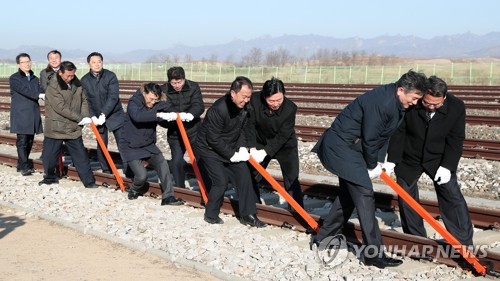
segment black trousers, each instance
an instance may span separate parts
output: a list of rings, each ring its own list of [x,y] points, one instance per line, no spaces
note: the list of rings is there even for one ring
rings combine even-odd
[[[144,186],[146,182],[147,178],[147,171],[144,165],[143,161],[147,161],[154,169],[158,174],[159,179],[162,190],[162,199],[165,199],[169,197],[174,195],[172,180],[168,166],[167,162],[162,154],[153,154],[148,158],[140,160],[133,160],[128,162],[128,167],[133,171],[134,175],[133,184],[131,188],[133,191],[140,192]]]
[[[375,217],[375,204],[373,186],[361,186],[339,177],[340,192],[333,203],[330,211],[318,233],[314,239],[319,242],[329,236],[341,234],[344,225],[349,219],[354,209],[354,207],[357,211],[362,232],[363,243],[368,247],[365,249],[371,249],[370,254],[380,254],[383,252],[381,235],[378,223]]]
[[[251,173],[246,162],[226,163],[218,159],[209,157],[200,157],[198,162],[205,186],[209,192],[208,195],[208,202],[205,207],[205,215],[211,218],[215,218],[219,215],[220,209],[228,183],[229,177],[235,186],[238,194],[239,208],[239,216],[246,216],[252,214],[256,214],[256,206],[257,198],[252,186]]]
[[[63,143],[65,144],[81,180],[85,186],[88,186],[95,183],[95,179],[92,172],[88,155],[83,143],[82,137],[74,139],[56,139],[45,137],[43,143],[43,157],[42,157],[44,169],[44,179],[53,180],[59,179],[55,172],[55,169],[58,162]]]
[[[184,156],[186,149],[182,140],[170,140],[169,138],[168,142],[171,152],[170,169],[172,173],[175,183],[177,187],[185,188],[185,172],[184,168],[185,164]]]
[[[98,160],[102,169],[104,173],[111,173],[111,169],[103,152],[101,148],[97,142],[97,154]],[[108,147],[108,129],[103,125],[98,127],[99,131],[99,133],[106,147]],[[120,147],[119,143],[123,133],[123,127],[120,127],[112,132],[115,138],[118,149]],[[126,175],[126,173],[127,167],[126,169],[126,164],[123,160],[122,162],[123,166],[123,170]]]
[[[264,160],[260,164],[266,169],[272,159],[276,159],[280,165],[284,182],[284,186],[287,191],[300,206],[304,207],[303,200],[303,196],[299,180],[298,181],[299,173],[299,163],[298,152],[297,148],[293,149],[283,149],[279,151],[274,157],[266,156]],[[262,176],[252,167],[251,168],[252,172],[255,176],[255,181],[258,182],[262,180]],[[258,190],[256,187],[258,197],[260,197]],[[290,210],[290,204],[289,207]]]
[[[446,184],[440,185],[434,182],[434,186],[436,191],[440,214],[446,228],[454,237],[464,245],[473,245],[473,230],[470,216],[468,210],[467,204],[460,190],[457,180],[456,174],[452,173],[450,181]],[[402,227],[404,232],[410,234],[425,237],[427,237],[423,219],[403,200],[399,196],[398,200]],[[397,183],[404,189],[419,203],[418,177],[410,183],[397,176]]]
[[[17,134],[16,143],[18,157],[17,168],[18,171],[25,171],[33,168],[33,163],[29,160],[29,156],[32,148],[34,139],[34,135],[30,134]]]

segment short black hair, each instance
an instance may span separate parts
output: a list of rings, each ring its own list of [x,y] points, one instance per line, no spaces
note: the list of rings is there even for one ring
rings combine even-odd
[[[185,73],[184,69],[180,66],[176,66],[172,67],[167,70],[167,74],[168,82],[169,82],[172,80],[176,80],[185,79]]]
[[[281,93],[285,94],[285,90],[284,83],[280,79],[273,77],[269,80],[267,80],[264,84],[261,92],[264,99],[275,94],[280,92]]]
[[[398,87],[402,87],[403,88],[405,93],[416,90],[418,92],[415,92],[421,96],[423,96],[424,95],[429,87],[429,83],[427,78],[424,73],[416,72],[410,69],[407,73],[403,74],[400,78],[396,83],[397,88]]]
[[[426,94],[428,94],[434,97],[446,97],[447,91],[447,85],[445,81],[438,77],[433,75],[429,77],[428,82],[429,80],[429,88]]]
[[[70,71],[77,70],[77,68],[74,63],[73,63],[70,61],[65,61],[61,62],[61,63],[59,71],[60,70],[63,74],[66,71]]]
[[[48,52],[47,55],[47,59],[49,59],[49,55],[52,54],[58,54],[61,58],[62,56],[60,52],[61,51],[56,50],[52,50]]]
[[[144,84],[142,88],[142,93],[145,94],[153,94],[157,97],[160,98],[162,94],[161,86],[153,82],[149,82],[149,83]]]
[[[103,61],[103,57],[101,53],[97,52],[94,52],[90,53],[87,57],[87,63],[89,63],[91,58],[91,57],[95,56],[99,56],[101,59],[101,61]]]
[[[17,55],[16,58],[16,63],[19,64],[20,62],[20,58],[23,57],[28,57],[31,61],[30,55],[26,53],[21,53]]]
[[[251,90],[253,90],[253,85],[250,79],[246,77],[242,76],[239,76],[235,78],[230,87],[230,90],[235,91],[233,92],[237,93],[241,90],[243,85],[247,85],[250,89]]]

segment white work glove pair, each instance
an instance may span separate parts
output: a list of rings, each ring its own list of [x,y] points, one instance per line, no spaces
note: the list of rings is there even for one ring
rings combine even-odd
[[[390,176],[393,172],[394,174],[394,169],[396,165],[395,163],[389,162],[384,162],[382,166],[382,169],[386,171],[385,172]]]
[[[44,93],[40,93],[38,97],[39,99],[44,100],[45,100],[45,94]]]
[[[92,123],[92,119],[88,117],[85,117],[77,124],[81,126],[90,125],[88,124]]]
[[[239,151],[235,152],[235,153],[230,159],[230,161],[234,163],[238,162],[247,161],[249,160],[250,155],[246,147],[241,147],[240,146]]]
[[[97,126],[103,125],[105,123],[106,119],[105,115],[102,112],[99,117],[98,119],[96,116],[91,117],[93,123]]]
[[[180,113],[179,114],[179,115],[181,119],[181,121],[185,122],[189,122],[193,120],[194,118],[194,116],[190,113],[182,112]]]
[[[258,150],[255,148],[251,148],[250,151],[250,155],[259,163],[260,163],[264,160],[267,155],[266,151],[264,149]]]
[[[445,184],[449,182],[451,178],[451,171],[448,169],[444,167],[440,166],[437,171],[435,176],[434,179],[435,182],[440,185]]]
[[[159,117],[167,121],[172,121],[176,120],[177,116],[177,113],[173,112],[160,112],[159,114],[158,112],[158,117]]]
[[[375,179],[379,177],[381,175],[382,171],[382,163],[379,162],[376,167],[372,169],[368,169],[368,174],[370,178],[371,179]]]

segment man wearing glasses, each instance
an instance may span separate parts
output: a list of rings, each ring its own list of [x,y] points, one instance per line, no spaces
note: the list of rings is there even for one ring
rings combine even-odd
[[[32,67],[30,56],[26,53],[22,53],[15,57],[18,68],[18,71],[10,76],[9,81],[11,97],[10,120],[10,132],[17,135],[16,143],[18,158],[17,170],[24,176],[32,175],[33,171],[33,163],[29,160],[29,156],[33,143],[34,135],[43,132],[39,105],[38,100],[44,97],[39,86],[39,78],[35,76],[31,68]]]
[[[418,202],[419,196],[417,181],[424,172],[433,180],[440,208],[440,214],[447,229],[453,235],[464,245],[472,245],[473,230],[466,202],[460,190],[457,180],[456,171],[462,152],[463,143],[465,136],[465,118],[466,114],[464,102],[451,94],[447,92],[447,85],[443,80],[435,76],[429,77],[430,89],[423,97],[418,105],[407,113],[397,132],[392,136],[389,147],[387,161],[383,166],[388,174],[395,171],[397,182]],[[402,226],[405,233],[427,237],[422,218],[410,207],[403,200],[399,199],[399,206]]]

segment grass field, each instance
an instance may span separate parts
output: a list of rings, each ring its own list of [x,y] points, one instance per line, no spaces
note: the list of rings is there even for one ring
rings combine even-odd
[[[275,67],[238,67],[231,65],[203,63],[158,63],[124,64],[105,64],[105,68],[115,72],[119,80],[166,81],[166,71],[170,66],[179,65],[185,68],[187,79],[202,82],[230,82],[237,76],[247,76],[254,82],[263,82],[273,76],[281,78],[286,83],[317,83],[340,84],[384,84],[394,82],[404,73],[410,69],[423,72],[427,75],[437,75],[451,85],[500,85],[500,62],[491,62],[483,63],[477,62],[472,63],[422,64],[411,64],[384,66],[297,66]],[[0,64],[0,78],[7,78],[18,69],[16,64]],[[77,77],[83,76],[88,70],[87,64],[78,64]],[[32,68],[37,77],[41,70],[45,68],[47,64],[34,64]]]

